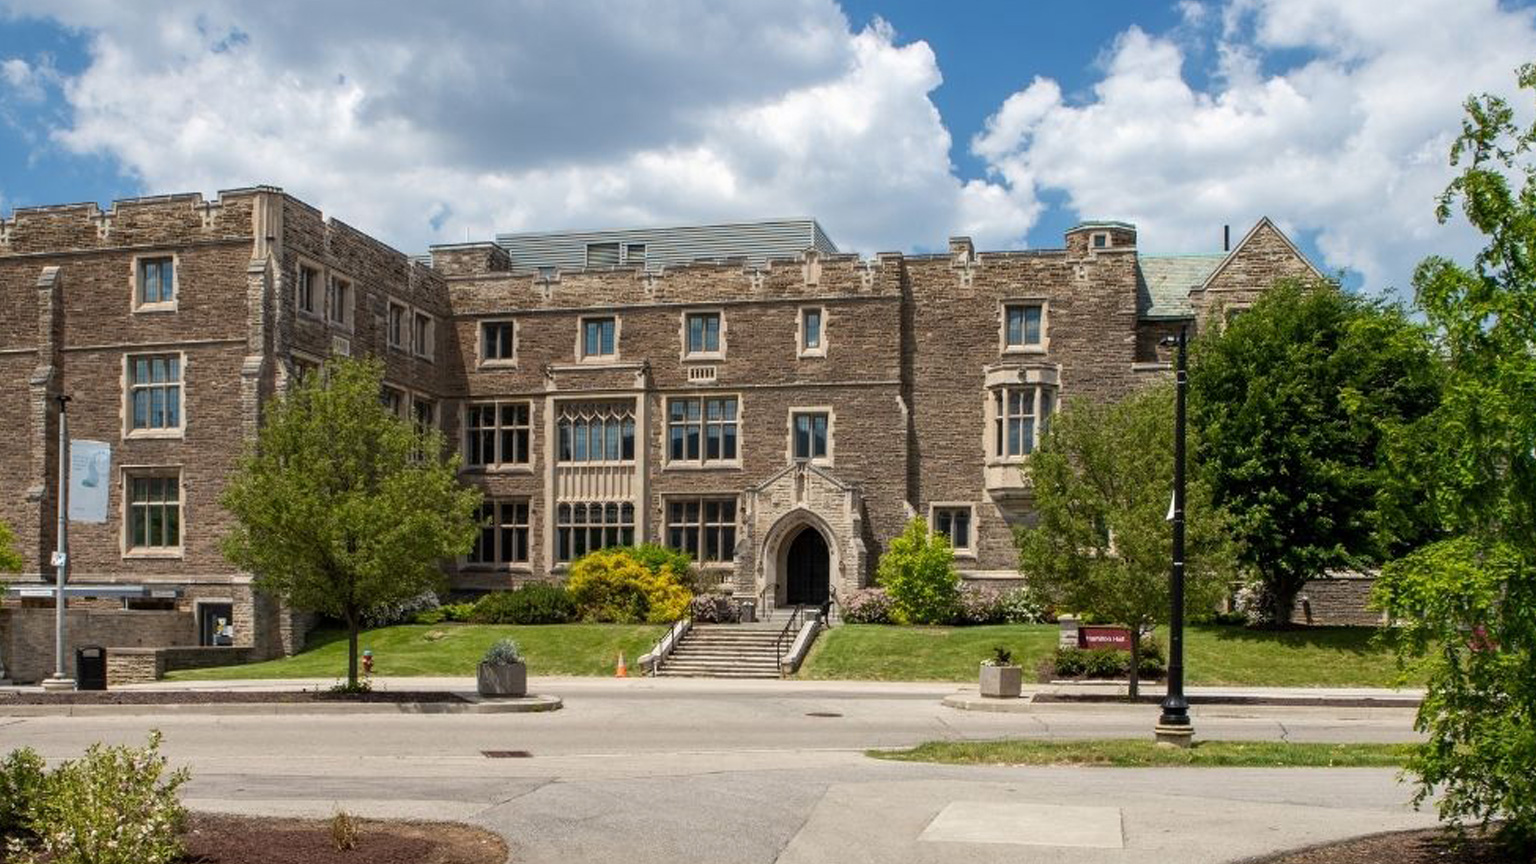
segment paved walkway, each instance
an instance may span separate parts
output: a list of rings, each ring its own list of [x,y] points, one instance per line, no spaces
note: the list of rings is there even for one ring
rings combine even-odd
[[[933,862],[943,861],[1218,862],[1360,833],[1434,823],[1406,806],[1410,791],[1389,769],[1093,769],[939,766],[878,761],[862,755],[866,747],[896,747],[933,739],[1149,737],[1155,706],[1114,704],[1038,704],[1028,715],[988,714],[943,708],[938,700],[963,688],[950,684],[541,678],[533,686],[565,697],[566,709],[543,715],[209,717],[187,714],[140,717],[0,719],[3,746],[32,745],[53,759],[75,757],[92,741],[139,742],[150,726],[164,730],[166,755],[194,772],[184,794],[194,808],[232,812],[327,816],[339,807],[363,815],[468,820],[506,836],[516,862]],[[1198,737],[1314,741],[1413,741],[1411,710],[1277,706],[1198,706],[1192,711]],[[466,688],[469,679],[378,681],[379,686]],[[302,687],[302,682],[256,682],[232,687]],[[487,751],[525,751],[525,758],[486,758]]]

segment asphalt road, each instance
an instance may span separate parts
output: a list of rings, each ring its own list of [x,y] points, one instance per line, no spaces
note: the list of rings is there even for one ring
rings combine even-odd
[[[1151,706],[1043,705],[1024,715],[958,711],[938,705],[950,685],[716,684],[702,681],[558,681],[567,707],[555,713],[518,715],[213,716],[182,715],[76,718],[0,718],[0,749],[29,744],[51,759],[77,756],[91,741],[139,742],[151,727],[164,731],[166,755],[194,772],[184,796],[193,807],[234,812],[327,816],[339,807],[358,814],[472,821],[503,833],[517,862],[1032,861],[1153,861],[1221,861],[1352,834],[1433,823],[1405,806],[1410,792],[1391,771],[1366,769],[1092,769],[931,766],[870,760],[861,751],[938,739],[1007,737],[1147,737],[1158,713]],[[1400,741],[1413,739],[1409,710],[1204,706],[1192,710],[1198,737],[1313,741]],[[1124,848],[1084,847],[1070,829],[1101,819]],[[1037,826],[1003,843],[973,823],[988,806],[986,824]],[[969,840],[939,839],[944,822]],[[522,751],[527,757],[488,758],[483,751]]]

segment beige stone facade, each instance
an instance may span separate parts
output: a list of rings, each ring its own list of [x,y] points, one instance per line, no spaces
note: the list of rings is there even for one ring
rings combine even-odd
[[[260,424],[262,407],[303,371],[340,354],[374,354],[386,360],[386,400],[404,415],[435,422],[465,453],[464,479],[487,492],[491,525],[475,555],[446,565],[454,589],[468,593],[561,576],[571,557],[606,544],[648,540],[686,546],[726,590],[781,606],[869,585],[882,547],[914,515],[966,536],[959,561],[972,578],[1014,578],[1012,527],[1030,518],[1022,465],[1051,412],[1073,399],[1113,399],[1167,368],[1158,337],[1202,322],[1210,309],[1243,306],[1279,276],[1316,272],[1266,219],[1232,253],[1178,269],[1138,255],[1133,226],[1093,222],[1067,232],[1064,249],[987,253],[956,237],[945,255],[855,257],[816,250],[751,268],[734,259],[647,271],[642,266],[575,270],[518,268],[493,242],[434,247],[429,263],[411,258],[271,187],[229,190],[212,202],[190,195],[19,210],[0,227],[0,406],[0,516],[16,530],[26,568],[14,588],[33,592],[52,576],[58,394],[68,394],[71,437],[110,443],[112,491],[106,523],[71,525],[72,585],[102,588],[96,599],[71,601],[101,617],[72,628],[76,644],[195,645],[209,641],[207,609],[232,626],[224,640],[258,658],[295,650],[306,624],[255,591],[218,551],[229,518],[216,503],[226,477]],[[13,590],[0,621],[0,657],[14,670],[38,668],[30,610]],[[112,616],[159,615],[141,639],[102,622]],[[154,397],[178,387],[174,414]]]

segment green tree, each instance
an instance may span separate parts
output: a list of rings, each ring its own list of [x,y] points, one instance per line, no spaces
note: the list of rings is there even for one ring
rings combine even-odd
[[[1388,431],[1423,418],[1438,403],[1440,367],[1424,328],[1412,322],[1400,307],[1344,292],[1331,283],[1282,281],[1219,332],[1200,337],[1193,346],[1190,377],[1191,417],[1202,438],[1196,456],[1217,506],[1226,511],[1243,560],[1259,578],[1262,618],[1273,626],[1288,623],[1295,596],[1305,582],[1341,568],[1367,569],[1419,541],[1426,529],[1421,507],[1387,493],[1390,470],[1385,450]]]
[[[348,684],[356,687],[358,636],[366,609],[403,601],[442,584],[441,559],[469,552],[476,536],[480,492],[458,484],[456,455],[447,454],[441,433],[398,419],[380,401],[382,364],[378,361],[340,359],[329,363],[325,375],[308,376],[287,397],[270,403],[254,450],[245,455],[220,500],[237,521],[225,542],[225,554],[234,564],[254,573],[257,587],[302,609],[337,617],[349,628]]]
[[[15,540],[13,532],[6,523],[0,520],[0,573],[13,572],[19,571],[23,565],[21,557],[15,550]]]
[[[1141,637],[1169,618],[1172,527],[1167,518],[1173,488],[1174,448],[1174,393],[1171,384],[1145,389],[1116,404],[1074,400],[1053,422],[1026,467],[1033,490],[1038,522],[1017,532],[1021,569],[1029,583],[1059,609],[1076,611],[1133,628],[1131,695],[1138,696]],[[1194,472],[1188,472],[1186,488],[1186,611],[1212,610],[1236,570],[1232,551],[1223,514],[1212,506],[1208,485]]]
[[[954,566],[953,549],[947,536],[929,532],[925,521],[914,517],[901,535],[892,540],[877,564],[877,581],[891,599],[895,618],[902,623],[923,624],[948,623],[954,616],[958,602],[960,578]]]
[[[1436,256],[1422,261],[1414,275],[1415,296],[1438,341],[1448,368],[1443,401],[1424,423],[1400,430],[1392,455],[1406,494],[1428,501],[1439,537],[1385,567],[1377,585],[1377,599],[1402,626],[1401,657],[1427,666],[1428,688],[1415,725],[1429,737],[1406,767],[1418,777],[1420,803],[1438,790],[1438,811],[1448,822],[1503,820],[1503,835],[1526,854],[1536,852],[1536,557],[1536,160],[1536,126],[1520,127],[1507,100],[1487,95],[1467,100],[1463,131],[1451,150],[1451,164],[1463,168],[1441,197],[1437,217],[1446,222],[1457,209],[1487,240],[1469,268]],[[1521,89],[1536,94],[1536,66],[1526,65],[1517,74]]]

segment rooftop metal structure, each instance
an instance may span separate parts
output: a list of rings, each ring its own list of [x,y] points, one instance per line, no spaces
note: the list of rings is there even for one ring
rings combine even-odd
[[[811,248],[827,254],[837,254],[839,250],[815,219],[802,218],[699,225],[581,231],[560,231],[497,234],[495,242],[507,251],[514,272],[534,272],[546,267],[570,270],[639,267],[653,271],[705,261],[740,259],[749,266],[764,267],[770,258],[794,258]]]

